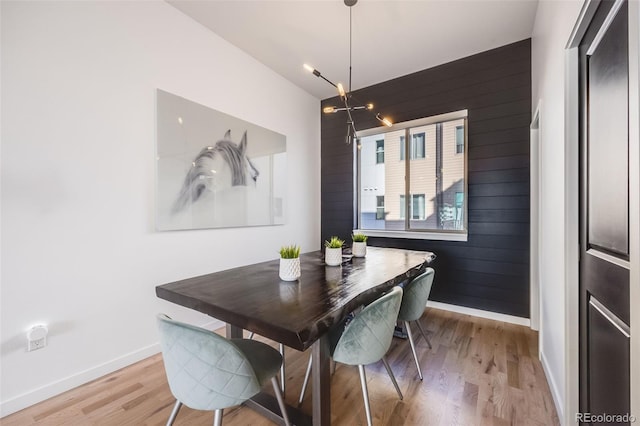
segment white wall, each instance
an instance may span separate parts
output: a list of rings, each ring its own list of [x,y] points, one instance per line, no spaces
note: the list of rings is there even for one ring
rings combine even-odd
[[[540,209],[541,228],[540,237],[541,268],[540,281],[541,307],[540,334],[541,359],[554,397],[560,418],[563,422],[566,389],[565,376],[566,371],[565,358],[567,336],[564,329],[566,308],[565,287],[565,265],[572,260],[565,257],[565,199],[567,195],[564,188],[565,176],[565,99],[565,47],[582,5],[582,1],[539,1],[532,39],[532,111],[540,101],[540,114]]]
[[[2,416],[158,351],[154,315],[162,311],[187,321],[203,324],[211,319],[155,298],[155,285],[275,257],[281,244],[298,243],[308,252],[320,246],[320,144],[319,101],[162,1],[116,2],[2,2],[2,133],[2,159],[1,386]],[[288,136],[288,201],[287,224],[283,226],[158,233],[154,229],[155,129],[155,91],[157,87]],[[40,320],[50,325],[49,345],[42,350],[26,353],[25,330]]]

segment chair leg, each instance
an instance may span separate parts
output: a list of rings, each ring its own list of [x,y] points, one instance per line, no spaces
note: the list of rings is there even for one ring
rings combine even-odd
[[[423,329],[423,327],[422,327],[419,319],[415,321],[417,325],[419,330],[427,343],[429,347],[429,349],[432,349],[432,346],[430,341]]]
[[[214,420],[213,425],[216,426],[220,426],[222,425],[223,409],[218,409],[214,411]]]
[[[178,400],[176,400],[176,402],[173,408],[169,418],[167,422],[166,426],[170,426],[173,424],[182,405],[182,403]]]
[[[312,359],[313,358],[309,357],[308,367],[307,368],[304,379],[301,391],[298,402],[298,406],[302,405],[305,392],[307,387],[311,372],[312,366]]]
[[[281,411],[282,417],[286,426],[290,426],[291,425],[285,405],[282,393],[280,391],[278,380],[274,377],[272,377],[272,383],[277,400]]]
[[[414,359],[415,362],[417,367],[418,373],[420,380],[423,380],[423,378],[420,367],[415,347],[415,345],[411,330],[410,325],[408,321],[404,321],[408,337],[409,337],[410,345]]]
[[[362,389],[366,415],[367,419],[367,425],[372,426],[372,419],[370,406],[369,401],[367,385],[366,380],[365,370],[363,365],[358,365],[359,372]]]
[[[280,369],[280,386],[283,396],[285,393],[285,355],[284,346],[281,342],[279,345],[279,351],[282,357],[282,363]]]
[[[394,375],[391,369],[387,359],[385,355],[382,359],[382,361],[387,371],[396,390],[400,400],[403,400],[403,396],[401,391],[398,385]]]

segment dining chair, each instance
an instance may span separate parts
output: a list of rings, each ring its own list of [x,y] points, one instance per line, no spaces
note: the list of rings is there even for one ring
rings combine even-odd
[[[284,344],[280,343],[279,344],[279,352],[282,357],[282,363],[280,369],[280,385],[281,391],[284,396],[286,388],[285,385],[285,355]],[[255,333],[253,332],[249,332],[248,337],[249,340],[253,340]]]
[[[351,320],[346,326],[340,325],[332,328],[329,332],[330,353],[334,361],[349,365],[357,365],[359,372],[368,426],[372,426],[371,410],[369,400],[364,366],[382,360],[398,394],[400,399],[404,399],[385,355],[390,347],[401,302],[403,289],[397,286],[390,291],[368,305]],[[299,401],[302,402],[311,371],[312,360],[310,358]]]
[[[398,317],[398,321],[403,321],[408,336],[411,349],[418,372],[421,381],[423,378],[417,355],[414,338],[410,326],[410,322],[415,322],[420,332],[431,350],[432,346],[431,343],[423,329],[421,324],[420,319],[424,312],[426,305],[432,286],[435,273],[434,268],[426,268],[425,272],[416,277],[404,286],[402,301]]]
[[[271,381],[285,425],[289,426],[290,423],[276,376],[282,362],[282,358],[278,351],[263,343],[246,339],[227,339],[212,332],[198,327],[176,321],[161,313],[157,317],[164,365],[170,389],[176,401],[166,426],[172,425],[183,404],[195,410],[214,411],[214,426],[221,426],[224,409],[241,404],[258,393],[267,381]]]

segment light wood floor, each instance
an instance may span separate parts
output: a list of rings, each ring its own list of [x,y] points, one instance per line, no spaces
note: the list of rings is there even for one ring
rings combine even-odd
[[[433,344],[431,351],[421,336],[417,341],[418,352],[425,381],[418,380],[408,341],[394,338],[388,357],[404,396],[400,402],[381,362],[366,367],[374,425],[559,425],[558,419],[541,365],[537,357],[537,334],[525,327],[428,308],[421,321]],[[0,422],[3,426],[26,425],[165,425],[174,402],[166,381],[161,356],[157,355],[4,418]],[[332,379],[332,425],[357,425],[366,424],[357,368],[339,365]],[[309,354],[286,348],[287,403],[295,406]],[[223,423],[228,426],[239,425],[268,425],[272,423],[245,407],[225,410]],[[212,412],[199,412],[183,407],[174,425],[211,425],[213,417]],[[302,409],[311,412],[309,390]]]

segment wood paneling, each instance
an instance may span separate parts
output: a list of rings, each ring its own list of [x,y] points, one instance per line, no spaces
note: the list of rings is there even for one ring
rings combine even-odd
[[[438,301],[529,318],[529,127],[531,116],[531,40],[518,42],[356,91],[353,95],[360,101],[373,102],[381,113],[388,115],[397,123],[463,109],[468,109],[468,218],[469,236],[467,242],[455,242],[378,238],[371,238],[368,244],[433,251],[439,255],[434,264],[437,272],[431,299]],[[322,115],[321,182],[322,217],[321,221],[323,241],[333,234],[348,238],[354,226],[353,146],[345,144],[346,124],[343,114]],[[353,115],[359,129],[378,127],[379,123],[369,113],[359,111]],[[323,105],[338,105],[338,99],[333,98],[323,101]]]

